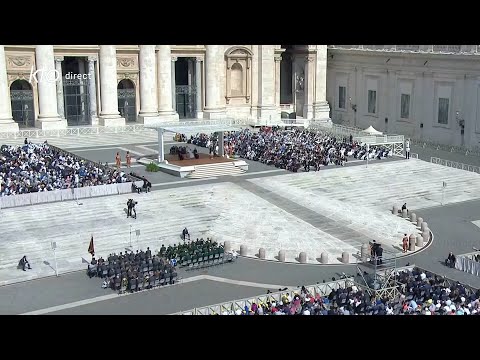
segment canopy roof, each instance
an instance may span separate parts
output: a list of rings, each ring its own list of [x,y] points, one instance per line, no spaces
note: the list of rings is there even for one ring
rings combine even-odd
[[[367,133],[373,135],[383,135],[383,133],[379,131],[378,131],[374,128],[371,126],[370,126],[366,129],[362,131],[365,133]]]

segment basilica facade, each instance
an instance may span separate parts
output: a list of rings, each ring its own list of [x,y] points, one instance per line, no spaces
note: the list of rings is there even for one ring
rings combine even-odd
[[[131,123],[147,124],[152,122],[199,118],[208,119],[241,118],[251,121],[277,119],[283,116],[292,117],[328,119],[330,115],[326,95],[326,73],[327,45],[292,46],[270,45],[141,45],[135,46],[115,45],[38,45],[34,46],[0,46],[0,131],[14,131],[19,128],[59,129],[69,126],[120,126]]]
[[[17,131],[24,128],[59,129],[71,126],[120,126],[137,123],[144,124],[182,119],[244,119],[253,125],[283,118],[323,121],[331,120],[335,123],[363,128],[372,126],[381,131],[453,145],[478,146],[480,139],[480,77],[479,46],[474,45],[113,45],[0,45],[0,131]]]

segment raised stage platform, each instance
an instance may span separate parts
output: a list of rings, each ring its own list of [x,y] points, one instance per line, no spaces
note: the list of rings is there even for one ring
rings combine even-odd
[[[202,178],[209,178],[221,176],[229,176],[238,175],[244,173],[248,170],[248,165],[244,160],[238,159],[234,159],[223,157],[215,157],[211,159],[209,154],[199,153],[199,159],[189,159],[179,160],[178,155],[165,154],[165,163],[158,163],[157,158],[141,158],[138,162],[146,165],[154,161],[160,168],[160,171],[183,178],[199,179]]]

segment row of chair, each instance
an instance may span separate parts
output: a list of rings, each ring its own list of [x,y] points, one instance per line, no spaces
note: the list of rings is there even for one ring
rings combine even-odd
[[[122,293],[127,292],[125,291],[134,292],[156,288],[166,285],[172,285],[178,282],[179,278],[177,272],[172,272],[174,273],[162,275],[158,278],[154,275],[150,276],[146,282],[142,279],[132,279],[126,284],[122,283],[121,278],[116,278],[113,289]]]
[[[224,253],[219,254],[204,254],[197,257],[197,256],[191,258],[183,259],[180,263],[180,267],[184,268],[188,271],[189,270],[193,270],[206,267],[224,264],[228,262],[233,262],[234,258],[232,254]]]

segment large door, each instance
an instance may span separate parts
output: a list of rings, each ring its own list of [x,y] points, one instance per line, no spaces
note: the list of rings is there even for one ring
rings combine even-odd
[[[178,115],[179,113],[179,118],[196,118],[196,102],[195,104],[196,96],[196,86],[190,85],[181,85],[176,87],[176,108]]]
[[[64,76],[63,81],[64,98],[65,112],[65,116],[69,126],[83,126],[91,124],[91,118],[89,108],[89,79],[66,79]]]
[[[34,127],[35,117],[34,104],[33,91],[30,84],[25,80],[15,80],[10,87],[10,91],[12,114],[13,119],[19,126],[23,128]]]
[[[125,118],[125,122],[136,122],[137,118],[136,101],[136,94],[135,87],[132,81],[128,79],[124,79],[119,82],[117,89],[118,106],[121,117]]]

